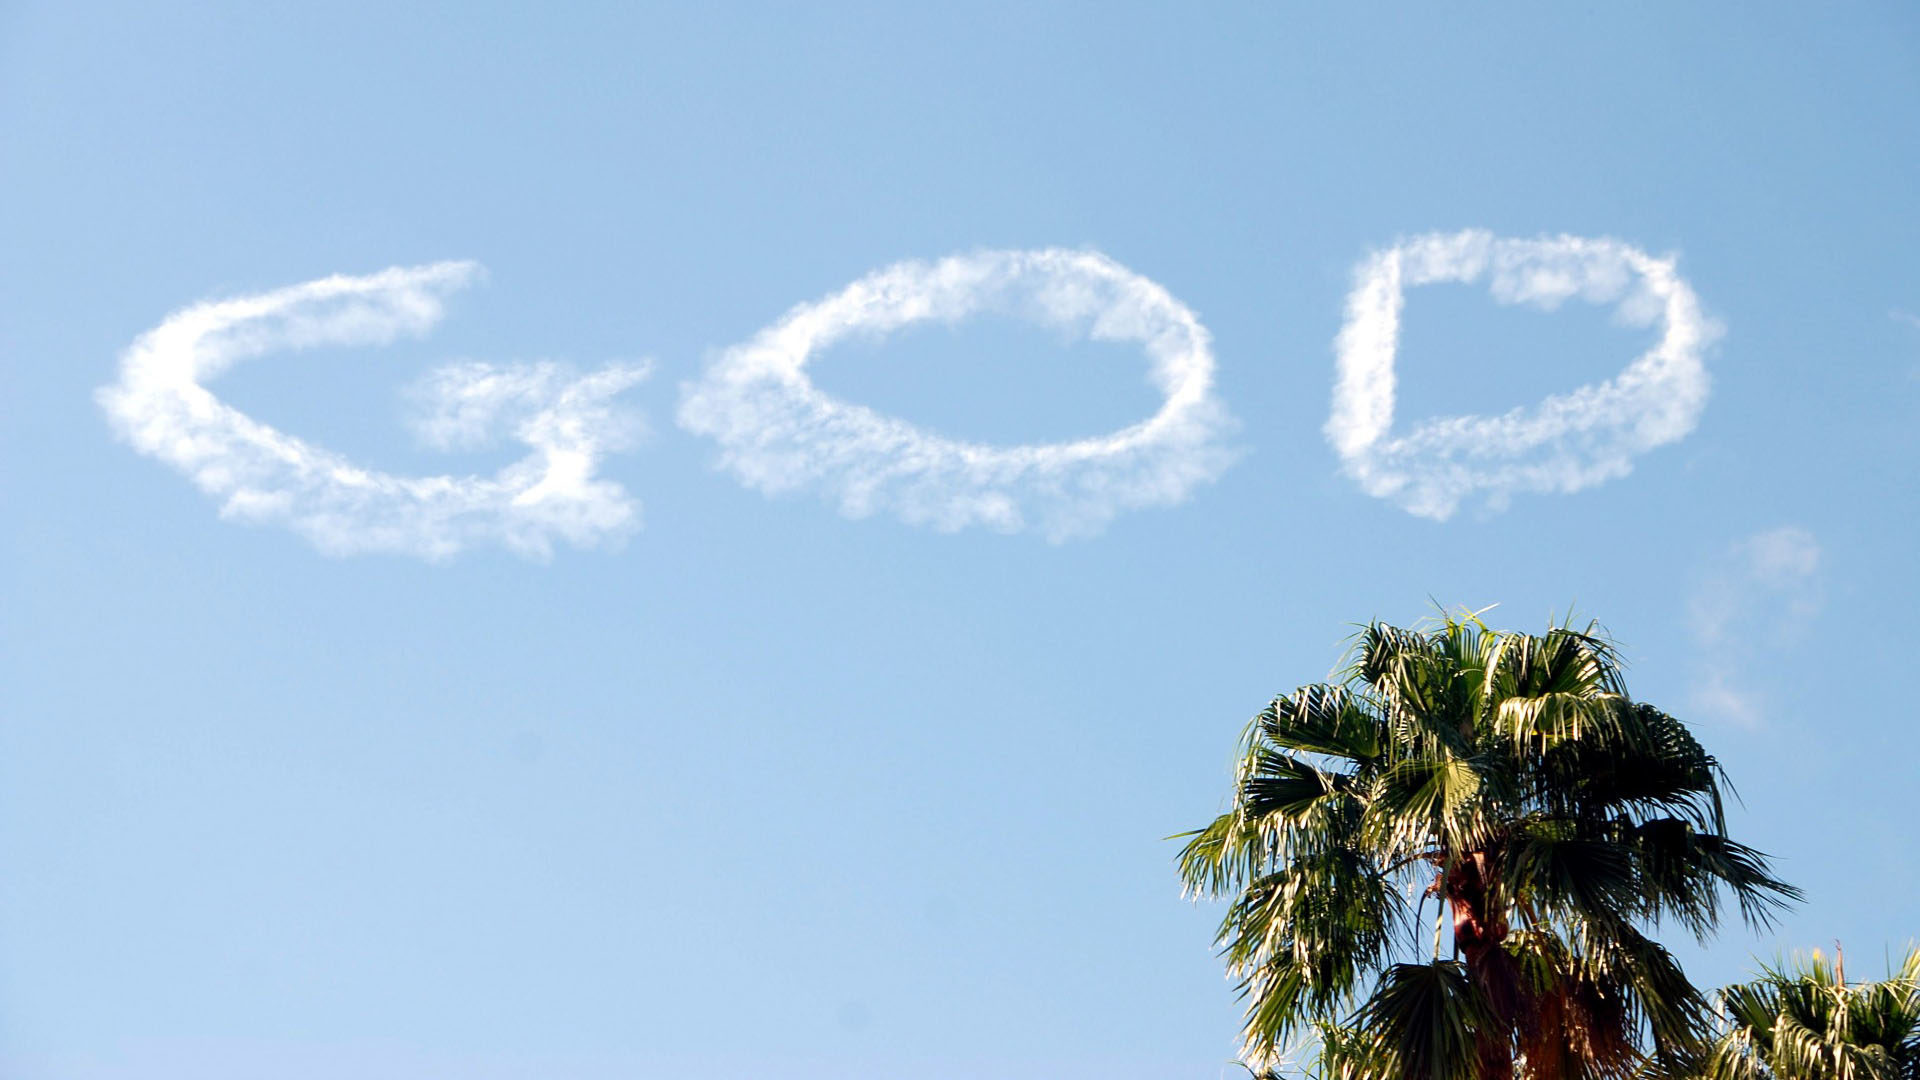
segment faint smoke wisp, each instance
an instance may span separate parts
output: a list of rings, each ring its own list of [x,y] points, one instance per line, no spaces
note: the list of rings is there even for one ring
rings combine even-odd
[[[1763,696],[1753,683],[1769,656],[1804,634],[1806,625],[1825,605],[1820,576],[1824,552],[1813,533],[1799,526],[1784,526],[1753,534],[1730,546],[1702,575],[1688,604],[1689,621],[1700,655],[1692,693],[1694,707],[1719,718],[1746,727],[1758,726],[1764,717]]]

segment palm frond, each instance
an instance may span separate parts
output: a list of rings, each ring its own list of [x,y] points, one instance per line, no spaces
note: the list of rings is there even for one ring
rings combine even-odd
[[[1326,755],[1361,762],[1370,761],[1380,756],[1386,740],[1385,724],[1368,708],[1368,702],[1339,686],[1313,684],[1276,698],[1254,720],[1259,731],[1275,748]]]
[[[1479,1080],[1483,1070],[1479,1055],[1481,1035],[1497,1023],[1480,992],[1458,961],[1436,961],[1426,964],[1397,964],[1383,973],[1374,995],[1356,1012],[1350,1026],[1368,1035],[1349,1051],[1354,1064],[1346,1074],[1364,1080]]]

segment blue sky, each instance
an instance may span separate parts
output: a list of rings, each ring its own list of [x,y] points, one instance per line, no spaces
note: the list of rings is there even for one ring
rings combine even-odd
[[[1730,927],[1711,949],[1681,949],[1697,982],[1719,984],[1776,949],[1842,942],[1869,958],[1920,933],[1911,665],[1920,433],[1920,17],[1903,5],[1484,6],[1470,11],[1096,5],[606,7],[26,4],[0,9],[0,507],[7,546],[0,697],[0,1072],[33,1080],[152,1078],[1127,1077],[1228,1076],[1238,1009],[1207,943],[1218,912],[1180,899],[1165,838],[1217,812],[1239,726],[1274,693],[1327,675],[1356,621],[1421,619],[1437,599],[1525,628],[1574,606],[1625,643],[1635,693],[1694,722],[1746,798],[1736,828],[1809,893],[1774,936]],[[1403,289],[1391,439],[1444,416],[1500,416],[1617,376],[1671,327],[1614,311],[1645,290],[1622,251],[1669,268],[1697,300],[1708,342],[1586,437],[1379,453],[1375,473],[1467,460],[1469,480],[1551,459],[1627,472],[1565,493],[1474,488],[1443,521],[1369,492],[1326,435],[1350,290],[1401,241],[1466,229],[1494,238],[1611,237],[1600,303],[1493,303],[1499,270]],[[142,448],[95,398],[139,339],[191,305],[451,259],[484,265],[426,333],[261,352],[204,384],[230,409],[387,476],[509,477],[444,528],[407,498],[367,504],[290,480],[220,428],[205,466],[250,473],[257,522],[233,521],[153,444]],[[1104,255],[1091,279],[990,275],[981,315],[835,339],[808,357],[805,401],[764,387],[689,428],[680,408],[783,317],[901,261],[1056,248]],[[1102,313],[1134,328],[1193,324],[1180,371],[1210,373],[1208,407],[1088,465],[972,471],[928,447],[1063,444],[1132,429],[1163,406],[1138,341],[1084,336]],[[514,441],[464,438],[562,423],[589,446],[595,487],[561,468],[555,516],[530,518]],[[805,412],[823,400],[911,426],[929,470],[896,477],[874,443]],[[1034,289],[1143,281],[1167,303],[1034,309]],[[770,410],[791,409],[777,462],[725,458]],[[571,379],[651,369],[581,413]],[[1004,502],[1023,510],[943,532],[941,513]],[[888,476],[862,518],[841,511],[876,469]],[[184,400],[148,394],[127,415],[147,423]],[[1567,254],[1507,250],[1525,274]],[[1054,537],[1045,515],[1071,504],[1075,528]]]

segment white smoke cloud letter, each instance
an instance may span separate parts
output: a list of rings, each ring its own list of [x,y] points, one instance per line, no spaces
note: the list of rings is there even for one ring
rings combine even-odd
[[[286,525],[327,553],[392,552],[438,559],[478,543],[498,543],[529,557],[547,558],[555,538],[582,547],[617,539],[639,526],[639,504],[620,485],[594,476],[601,456],[626,444],[638,423],[615,409],[610,399],[645,376],[644,365],[616,364],[582,376],[551,363],[511,365],[461,363],[432,371],[413,391],[423,410],[415,430],[427,444],[444,449],[475,448],[503,429],[532,451],[492,476],[401,476],[363,468],[330,451],[277,430],[225,404],[203,385],[239,361],[277,351],[328,345],[376,345],[429,331],[444,315],[443,296],[470,283],[480,272],[473,263],[448,262],[357,277],[335,276],[257,295],[200,303],[175,314],[139,339],[123,354],[119,380],[96,394],[116,432],[137,450],[175,467],[220,503],[223,518]]]
[[[1525,240],[1496,238],[1483,231],[1423,235],[1373,255],[1359,266],[1337,343],[1337,381],[1325,433],[1351,475],[1369,495],[1393,499],[1415,515],[1444,520],[1475,492],[1499,509],[1517,492],[1574,492],[1629,473],[1634,457],[1691,433],[1708,396],[1710,381],[1701,354],[1719,334],[1670,258],[1659,258],[1612,239],[1564,236]],[[1614,306],[1616,320],[1633,328],[1660,324],[1660,341],[1611,379],[1549,397],[1537,405],[1499,415],[1439,418],[1394,435],[1395,361],[1405,288],[1443,282],[1471,283],[1485,277],[1497,303],[1527,303],[1550,311],[1569,298]]]
[[[1097,532],[1120,510],[1180,503],[1199,484],[1217,477],[1234,456],[1221,442],[1232,421],[1214,395],[1210,336],[1194,314],[1159,285],[1092,251],[1047,250],[982,252],[886,267],[815,303],[800,305],[749,341],[723,352],[699,380],[684,387],[679,423],[722,444],[721,466],[764,493],[817,490],[854,518],[882,511],[945,531],[978,525],[1009,533],[1032,526],[1054,540]],[[825,394],[809,380],[805,366],[820,351],[855,334],[883,337],[912,323],[951,322],[994,312],[1097,340],[1139,343],[1150,361],[1149,377],[1166,400],[1153,417],[1110,434],[1068,442],[999,446],[950,439]]]

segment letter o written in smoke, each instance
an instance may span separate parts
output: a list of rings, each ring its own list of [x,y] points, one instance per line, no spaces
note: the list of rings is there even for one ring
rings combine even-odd
[[[1234,456],[1221,442],[1232,422],[1214,394],[1210,336],[1195,315],[1162,287],[1096,252],[1049,249],[978,252],[929,262],[907,261],[880,270],[817,302],[799,306],[749,341],[725,351],[682,394],[680,425],[721,443],[720,466],[765,493],[816,490],[852,517],[887,511],[908,522],[950,531],[977,525],[1009,533],[1033,526],[1053,540],[1098,531],[1120,510],[1180,503],[1197,484],[1217,478]],[[982,313],[999,313],[1097,340],[1137,343],[1150,359],[1150,378],[1166,400],[1153,416],[1115,433],[1068,442],[999,446],[949,439],[820,391],[808,377],[805,366],[818,352],[854,334],[882,336],[917,322],[956,322]]]

